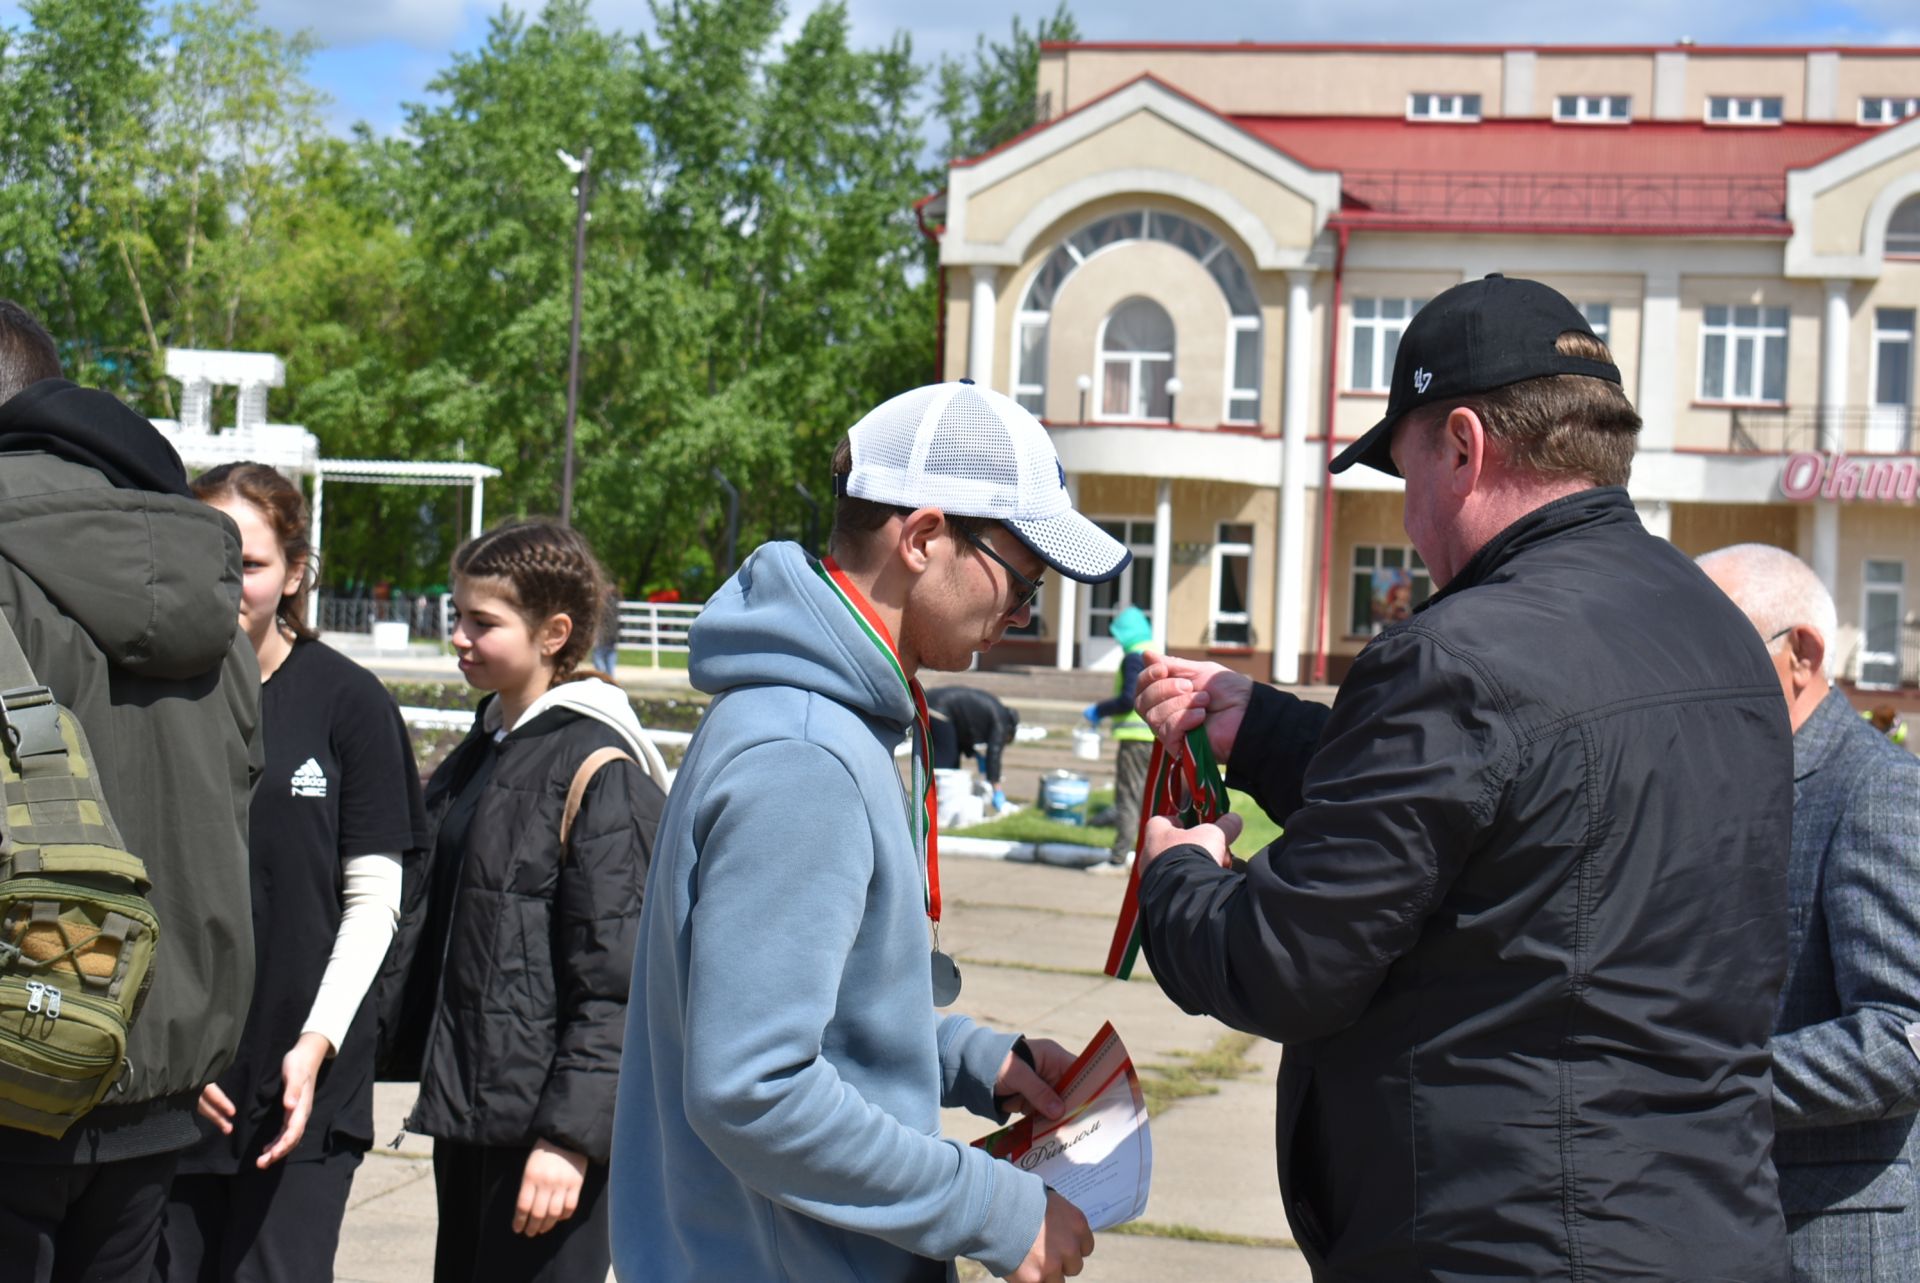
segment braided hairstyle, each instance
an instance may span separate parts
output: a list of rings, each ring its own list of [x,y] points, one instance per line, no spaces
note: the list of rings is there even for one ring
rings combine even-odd
[[[317,566],[310,540],[309,505],[298,486],[269,465],[252,462],[222,464],[197,477],[192,484],[193,493],[201,502],[213,504],[232,499],[248,504],[262,516],[273,533],[288,567],[302,567],[298,592],[280,597],[275,608],[279,625],[298,639],[313,640],[318,636],[306,620],[307,598],[317,582]]]
[[[548,520],[525,520],[506,523],[465,542],[454,554],[450,568],[456,580],[483,580],[516,608],[529,630],[537,630],[554,615],[567,614],[573,626],[568,639],[554,656],[554,686],[586,675],[576,671],[592,649],[600,607],[607,591],[607,579],[589,544],[577,531]]]

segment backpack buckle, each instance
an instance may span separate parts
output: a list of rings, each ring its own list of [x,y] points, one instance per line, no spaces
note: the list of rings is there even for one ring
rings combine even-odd
[[[66,753],[59,727],[59,707],[48,688],[42,685],[15,688],[0,692],[0,734],[8,760],[16,772],[24,773],[23,758]]]

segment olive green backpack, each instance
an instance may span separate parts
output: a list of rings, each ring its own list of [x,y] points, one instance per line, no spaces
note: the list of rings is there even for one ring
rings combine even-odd
[[[9,622],[0,614],[0,783],[4,792],[4,823],[0,825],[0,1124],[57,1138],[102,1100],[125,1072],[128,1030],[147,991],[159,930],[143,862],[126,849],[109,810],[86,737],[78,719],[36,680]]]

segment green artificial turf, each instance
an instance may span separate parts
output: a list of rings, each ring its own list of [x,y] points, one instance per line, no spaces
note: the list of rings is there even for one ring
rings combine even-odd
[[[1112,845],[1115,831],[1109,827],[1082,826],[1046,818],[1034,807],[955,831],[954,835],[1033,843],[1058,843],[1106,848]],[[1245,820],[1246,828],[1234,847],[1236,854],[1248,858],[1278,837],[1281,830],[1258,807],[1249,796],[1236,791],[1231,794],[1233,810]],[[1096,812],[1111,801],[1111,790],[1094,793],[1089,802],[1089,809]]]

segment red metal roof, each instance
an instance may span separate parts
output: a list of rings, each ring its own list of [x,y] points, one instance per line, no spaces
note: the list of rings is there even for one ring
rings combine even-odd
[[[1308,166],[1342,173],[1343,219],[1356,227],[1674,234],[1786,235],[1785,178],[1787,170],[1812,165],[1871,137],[1878,131],[1853,124],[1785,124],[1773,126],[1712,126],[1699,122],[1633,122],[1622,125],[1564,124],[1535,119],[1448,124],[1385,118],[1234,117],[1234,124]]]
[[[1868,45],[1702,45],[1679,42],[1664,44],[1461,44],[1430,42],[1368,43],[1334,42],[1150,41],[1043,41],[1039,47],[1045,52],[1097,51],[1112,52],[1298,53],[1303,52],[1482,54],[1529,52],[1547,55],[1584,56],[1648,55],[1666,52],[1708,57],[1799,56],[1817,52],[1835,52],[1847,57],[1909,57],[1920,55],[1920,46]]]
[[[1749,126],[1708,125],[1701,122],[1632,122],[1625,124],[1568,124],[1535,119],[1494,119],[1472,124],[1414,122],[1390,117],[1233,117],[1235,124],[1313,168],[1331,169],[1408,169],[1428,172],[1459,170],[1502,172],[1662,173],[1783,176],[1786,170],[1816,163],[1881,132],[1875,128],[1838,123]]]

